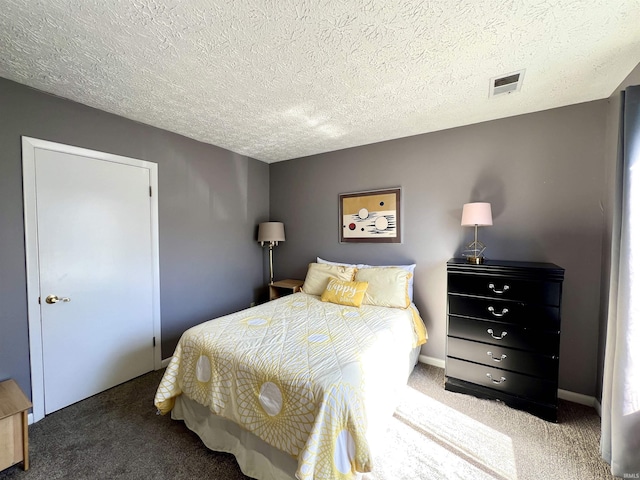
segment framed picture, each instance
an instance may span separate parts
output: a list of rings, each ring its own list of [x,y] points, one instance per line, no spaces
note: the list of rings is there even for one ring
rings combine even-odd
[[[391,189],[341,194],[339,198],[340,243],[401,243],[400,187]]]

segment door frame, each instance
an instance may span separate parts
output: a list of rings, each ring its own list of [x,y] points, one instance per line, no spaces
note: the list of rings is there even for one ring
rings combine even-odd
[[[27,305],[29,340],[32,402],[33,406],[32,422],[35,422],[45,417],[44,390],[44,371],[42,345],[41,313],[39,300],[41,296],[39,277],[36,180],[35,175],[35,159],[36,149],[40,149],[87,157],[98,160],[128,165],[147,169],[149,173],[151,192],[151,227],[152,283],[152,301],[153,333],[155,338],[154,355],[154,369],[158,370],[162,367],[161,346],[160,300],[158,205],[158,165],[155,163],[34,138],[22,136],[22,156],[26,265]]]

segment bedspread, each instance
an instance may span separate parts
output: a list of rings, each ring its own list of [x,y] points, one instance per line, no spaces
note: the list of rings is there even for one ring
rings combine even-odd
[[[391,416],[397,400],[394,395],[407,382],[406,359],[413,346],[424,341],[423,326],[414,307],[405,310],[364,305],[358,309],[320,301],[318,297],[300,292],[261,305],[197,325],[183,334],[156,393],[155,404],[162,414],[172,410],[175,397],[182,394],[209,408],[211,412],[232,420],[273,446],[295,457],[298,461],[297,477],[301,480],[352,478],[356,472],[371,472],[370,434],[379,416]]]

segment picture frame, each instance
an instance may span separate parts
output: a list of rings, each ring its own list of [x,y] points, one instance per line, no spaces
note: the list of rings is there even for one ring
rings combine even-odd
[[[339,217],[340,243],[401,243],[401,188],[391,188],[387,189],[339,194]]]

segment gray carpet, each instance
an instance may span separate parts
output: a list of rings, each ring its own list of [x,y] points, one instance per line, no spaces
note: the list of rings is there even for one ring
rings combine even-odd
[[[363,477],[368,480],[423,479],[590,479],[611,479],[608,465],[599,458],[599,418],[593,409],[569,402],[560,401],[559,424],[553,424],[495,402],[444,391],[443,369],[419,364],[412,374],[402,402],[390,424],[387,450],[375,460],[375,471]],[[157,416],[151,401],[163,372],[153,372],[54,413],[30,427],[30,448],[31,468],[26,473],[17,465],[0,473],[0,479],[182,479],[199,478],[232,480],[249,478],[241,473],[232,455],[207,451],[196,435],[189,431],[182,422],[171,420],[169,416]]]
[[[431,442],[451,454],[450,461],[454,458],[466,460],[455,465],[460,469],[476,466],[476,471],[470,476],[466,474],[447,476],[447,466],[429,476],[418,476],[425,479],[448,478],[502,478],[524,480],[613,479],[609,465],[601,459],[599,451],[600,431],[600,418],[593,408],[560,399],[558,424],[548,422],[521,411],[512,409],[498,402],[450,392],[444,390],[444,369],[419,364],[409,379],[409,386],[402,402],[395,414],[395,419],[422,433],[421,440],[415,444],[424,449]],[[394,475],[385,478],[417,478],[407,475]]]

